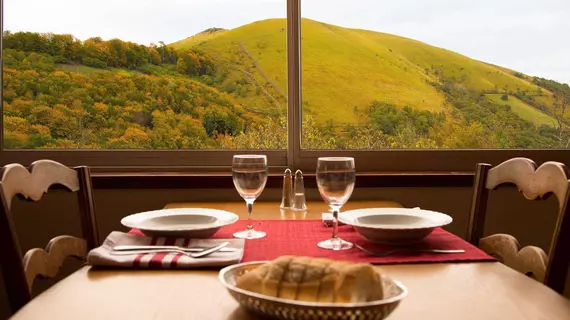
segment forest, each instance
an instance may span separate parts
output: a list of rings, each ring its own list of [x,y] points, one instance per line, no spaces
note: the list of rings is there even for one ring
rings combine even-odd
[[[118,40],[103,41],[97,38],[81,42],[68,35],[42,35],[35,33],[5,33],[3,38],[4,50],[3,83],[4,145],[8,148],[130,148],[173,149],[188,148],[193,149],[218,147],[217,136],[233,136],[244,131],[245,123],[256,122],[256,116],[246,112],[228,95],[191,77],[204,77],[213,72],[213,65],[205,55],[195,51],[177,52],[167,47],[148,47]],[[83,66],[95,67],[99,69],[88,74],[68,71],[62,66]],[[125,74],[124,70],[136,70],[131,74]]]
[[[269,85],[261,86],[244,77],[240,79],[228,79],[227,63],[198,48],[176,49],[161,42],[147,46],[115,39],[105,41],[97,37],[81,41],[70,35],[44,34],[28,32],[3,33],[3,92],[4,148],[145,149],[194,149],[217,148],[246,149],[283,149],[287,147],[287,121],[284,112],[270,113],[255,110],[243,104],[244,98],[260,96]],[[375,98],[359,110],[359,122],[339,125],[331,121],[322,122],[308,111],[303,114],[302,147],[310,149],[452,148],[568,148],[570,144],[566,106],[570,105],[570,87],[555,81],[516,73],[517,77],[526,79],[553,96],[553,106],[545,105],[526,90],[471,90],[459,85],[456,78],[441,73],[437,80],[428,83],[446,99],[440,111],[421,110],[411,105],[401,107]],[[555,119],[556,125],[538,125],[512,111],[509,105],[488,100],[486,94],[501,93],[504,101],[517,98]]]

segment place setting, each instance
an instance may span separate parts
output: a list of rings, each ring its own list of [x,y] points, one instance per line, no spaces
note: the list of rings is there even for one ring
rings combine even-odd
[[[210,239],[221,228],[232,224],[240,219],[237,215],[228,211],[197,208],[181,208],[179,209],[165,209],[139,213],[128,216],[121,220],[122,225],[132,229],[127,233],[114,231],[106,238],[102,246],[93,250],[88,254],[87,262],[95,266],[147,268],[185,268],[206,266],[210,267],[223,266],[238,262],[242,259],[244,243],[243,239]]]
[[[222,228],[236,223],[239,219],[238,215],[228,211],[205,208],[182,208],[157,210],[133,214],[123,218],[120,223],[131,230],[127,233],[114,231],[105,240],[102,246],[89,252],[87,262],[94,266],[107,267],[164,268],[218,267],[240,262],[244,253],[245,240],[264,238],[267,233],[253,229],[251,215],[254,202],[264,189],[267,179],[267,158],[263,155],[236,155],[233,160],[232,173],[235,188],[246,203],[248,214],[247,224],[243,230],[234,232],[228,239],[211,239]]]
[[[355,181],[354,158],[325,157],[318,160],[316,174],[318,190],[324,201],[329,205],[332,218],[330,223],[318,220],[265,220],[257,221],[266,230],[266,237],[246,243],[244,256],[242,262],[275,259],[282,255],[299,255],[380,264],[458,261],[488,261],[494,259],[460,238],[441,228],[452,222],[452,218],[446,214],[418,208],[365,208],[340,212],[341,207],[347,202],[353,192]],[[231,236],[233,230],[241,228],[245,221],[240,221],[234,225],[221,230],[213,238],[226,238]]]

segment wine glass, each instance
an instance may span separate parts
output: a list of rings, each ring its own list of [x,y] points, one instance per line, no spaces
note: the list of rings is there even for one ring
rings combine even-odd
[[[268,172],[267,171],[267,159],[265,155],[234,155],[232,165],[232,173],[234,186],[240,195],[246,202],[248,213],[248,223],[246,229],[233,234],[234,237],[244,239],[256,239],[266,237],[266,232],[254,230],[251,221],[251,215],[254,201],[260,196],[266,184]]]
[[[316,174],[318,189],[323,199],[330,207],[333,212],[333,231],[332,238],[318,243],[319,247],[332,250],[344,250],[352,248],[353,244],[338,237],[338,214],[340,209],[347,201],[350,197],[353,191],[355,183],[355,168],[354,159],[350,157],[322,157],[318,159]]]

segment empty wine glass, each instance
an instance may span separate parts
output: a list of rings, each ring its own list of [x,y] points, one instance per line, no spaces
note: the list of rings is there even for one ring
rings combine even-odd
[[[234,185],[239,194],[246,202],[248,213],[248,223],[245,230],[234,233],[233,236],[237,238],[248,239],[256,239],[266,237],[266,232],[254,230],[251,220],[251,215],[254,201],[260,196],[265,186],[267,179],[267,159],[265,155],[235,155],[233,158],[232,169],[232,173]]]
[[[330,207],[333,212],[333,223],[332,238],[318,243],[319,247],[332,250],[344,250],[352,248],[353,244],[338,237],[338,214],[340,209],[348,200],[353,192],[355,181],[355,168],[354,159],[350,157],[323,157],[318,159],[316,174],[318,189],[323,199]]]

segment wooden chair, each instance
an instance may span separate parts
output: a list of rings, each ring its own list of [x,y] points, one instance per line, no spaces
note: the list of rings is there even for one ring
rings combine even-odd
[[[33,163],[28,170],[20,164],[9,164],[3,167],[0,172],[0,195],[2,203],[0,211],[0,262],[10,306],[14,313],[31,300],[33,280],[38,276],[51,278],[55,276],[66,258],[72,256],[85,259],[88,249],[94,248],[99,245],[96,222],[94,214],[94,202],[89,168],[84,166],[72,169],[51,160],[40,160]],[[84,239],[64,235],[53,238],[45,249],[31,249],[22,258],[22,253],[14,226],[11,205],[13,197],[18,194],[32,201],[39,201],[53,184],[59,184],[65,186],[70,192],[78,192],[81,225]]]
[[[559,293],[563,292],[566,278],[570,263],[570,209],[568,205],[570,180],[568,180],[568,170],[564,164],[557,162],[546,162],[539,167],[532,160],[525,158],[513,158],[502,163],[495,167],[488,164],[477,164],[468,233],[468,240],[489,254],[495,257],[508,266],[533,278],[545,284]],[[485,225],[488,191],[506,183],[514,183],[526,199],[533,200],[544,198],[550,194],[554,194],[558,201],[558,216],[548,255],[540,248],[533,246],[528,246],[521,249],[519,243],[514,237],[504,234],[496,234],[483,238],[483,229]]]

